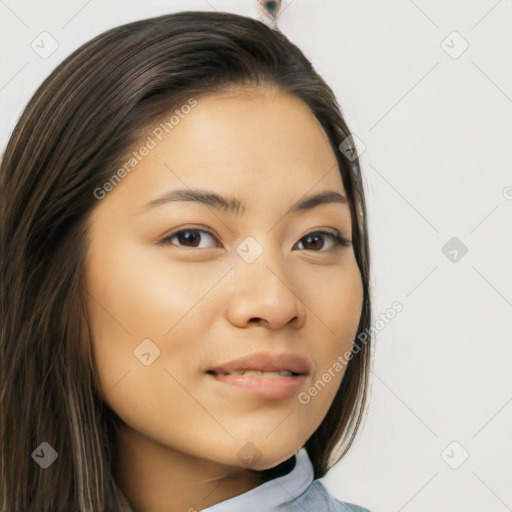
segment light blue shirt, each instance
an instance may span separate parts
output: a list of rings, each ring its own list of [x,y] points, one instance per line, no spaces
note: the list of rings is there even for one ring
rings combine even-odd
[[[305,448],[301,448],[295,456],[295,467],[287,474],[270,480],[259,486],[247,492],[207,508],[201,512],[371,512],[365,508],[352,504],[339,501],[333,497],[319,480],[314,480],[314,470],[310,459]]]

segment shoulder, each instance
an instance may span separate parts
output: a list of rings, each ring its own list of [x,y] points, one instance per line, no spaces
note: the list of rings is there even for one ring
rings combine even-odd
[[[298,497],[294,500],[294,506],[297,505],[297,511],[326,512],[371,512],[367,509],[357,505],[340,501],[333,497],[325,487],[319,480],[314,480],[303,494]],[[290,509],[290,512],[295,510],[295,508]]]

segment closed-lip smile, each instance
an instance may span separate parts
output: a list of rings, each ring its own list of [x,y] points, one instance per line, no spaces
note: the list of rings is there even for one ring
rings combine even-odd
[[[254,354],[207,369],[206,373],[211,376],[226,389],[224,383],[249,393],[253,396],[267,400],[280,400],[292,397],[302,390],[311,371],[312,365],[307,359],[292,353],[272,354],[267,352]]]
[[[292,353],[287,353],[273,354],[266,352],[261,352],[244,357],[208,369],[206,373],[225,374],[231,374],[234,372],[257,371],[264,372],[273,372],[286,371],[300,375],[309,375],[311,369],[311,365],[307,359]]]

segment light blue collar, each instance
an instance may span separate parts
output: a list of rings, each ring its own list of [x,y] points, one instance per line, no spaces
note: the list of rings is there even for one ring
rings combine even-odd
[[[296,463],[294,469],[289,473],[281,477],[273,479],[247,492],[202,510],[202,512],[260,512],[263,510],[270,512],[276,511],[279,506],[292,501],[305,492],[312,482],[314,478],[314,472],[312,464],[305,448],[301,448],[295,455],[296,459]]]

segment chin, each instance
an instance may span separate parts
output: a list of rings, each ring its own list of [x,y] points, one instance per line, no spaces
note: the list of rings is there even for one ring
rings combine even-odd
[[[291,457],[302,447],[303,443],[299,442],[292,446],[287,448],[280,444],[273,442],[271,447],[268,442],[263,444],[256,442],[255,443],[248,441],[241,446],[237,451],[236,458],[236,465],[238,466],[257,471],[263,471],[274,467],[283,462]]]

